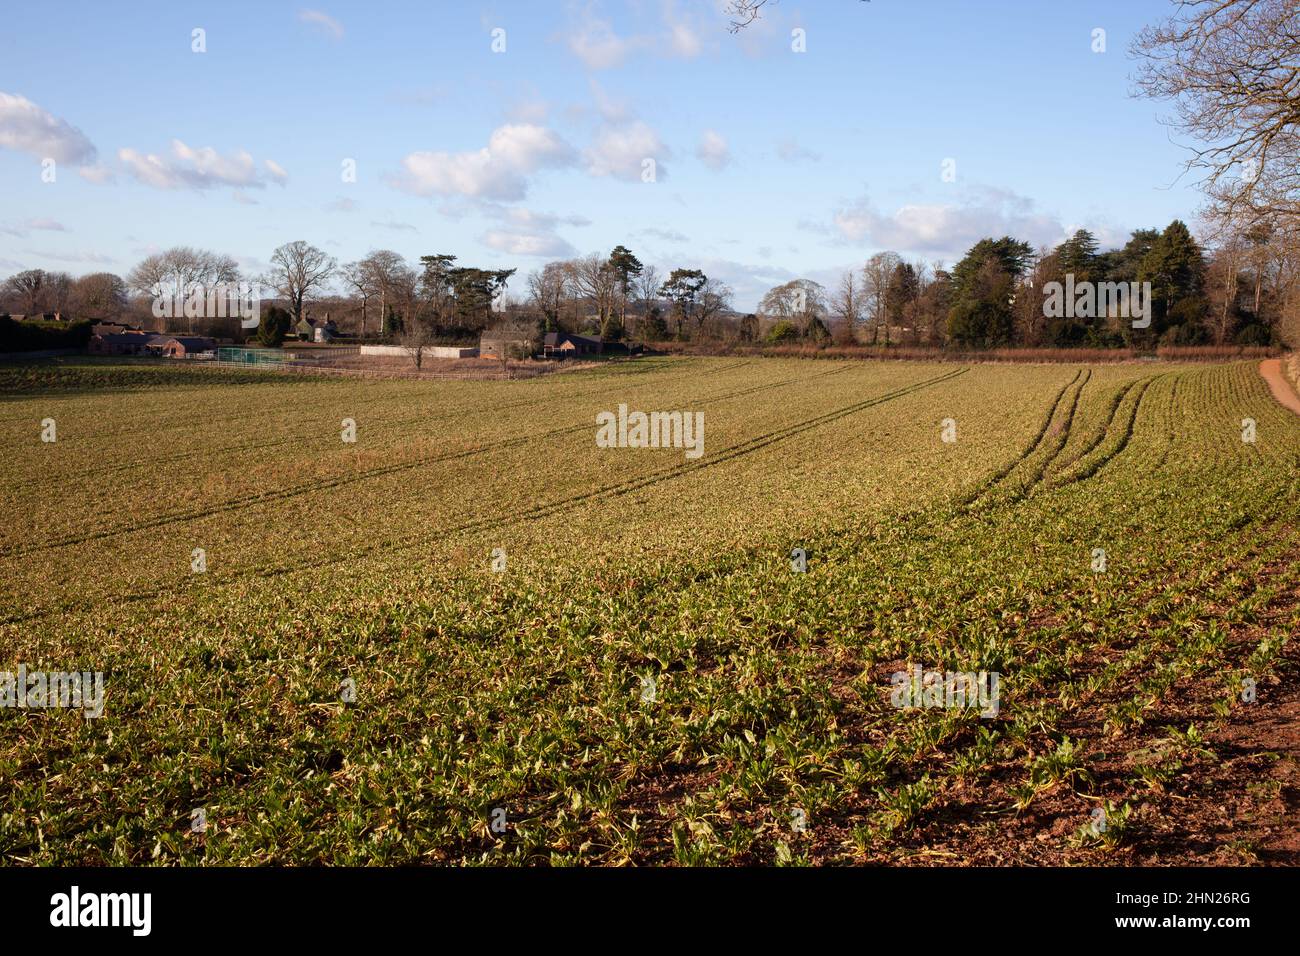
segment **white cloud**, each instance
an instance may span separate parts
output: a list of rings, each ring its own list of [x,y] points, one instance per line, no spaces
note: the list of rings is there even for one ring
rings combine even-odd
[[[418,152],[410,154],[402,161],[406,173],[389,179],[395,187],[420,195],[457,195],[481,199],[510,201],[524,198],[528,189],[527,176],[543,168],[569,166],[575,161],[574,151],[559,135],[544,126],[522,123],[504,125],[493,131],[486,147],[476,151],[460,153],[434,152]]]
[[[101,165],[82,166],[78,171],[81,177],[92,183],[101,184],[115,180],[115,175],[109,167]]]
[[[792,136],[778,142],[777,151],[779,158],[786,162],[793,163],[801,161],[820,161],[821,155],[800,145]]]
[[[276,161],[269,159],[265,159],[264,165],[272,179],[283,186],[288,180],[288,173]]]
[[[301,9],[298,14],[299,21],[316,27],[336,40],[341,40],[346,32],[339,21],[323,12],[309,9]]]
[[[666,242],[683,244],[689,241],[688,236],[676,230],[656,228],[653,227],[640,230],[639,234]]]
[[[740,312],[753,311],[764,294],[773,287],[799,276],[783,266],[771,264],[752,264],[714,257],[702,257],[694,260],[695,265],[711,278],[718,279],[731,287],[734,292],[733,307]]]
[[[25,250],[27,255],[53,261],[71,263],[86,263],[107,265],[118,261],[113,257],[94,252],[60,253],[56,252],[32,250]]]
[[[130,148],[119,149],[119,158],[133,177],[141,183],[161,189],[195,188],[200,190],[225,185],[241,188],[263,188],[268,179],[283,183],[284,170],[272,161],[266,160],[267,173],[259,173],[253,157],[245,150],[224,157],[211,147],[193,148],[174,138],[170,157],[142,153]]]
[[[1036,211],[1032,201],[1008,191],[985,187],[976,189],[965,203],[906,204],[889,214],[882,214],[865,197],[836,211],[832,218],[833,231],[844,241],[909,252],[939,253],[952,257],[960,256],[981,238],[1009,235],[1028,241],[1034,246],[1058,243],[1066,237],[1065,229],[1056,217]]]
[[[699,56],[704,50],[703,30],[698,22],[680,14],[674,0],[663,0],[662,7],[663,31],[621,35],[610,21],[599,14],[597,2],[589,2],[580,8],[574,7],[571,12],[569,27],[565,36],[569,50],[591,70],[606,70],[621,66],[629,56],[642,51],[669,57],[692,58]]]
[[[707,166],[716,171],[723,169],[731,162],[731,157],[726,139],[720,134],[713,130],[706,130],[696,151],[697,157]]]
[[[643,40],[635,37],[627,38],[619,36],[610,22],[595,15],[595,4],[588,4],[576,25],[571,22],[568,38],[568,47],[589,69],[598,70],[607,69],[620,65],[631,51],[644,44]]]
[[[384,221],[376,221],[372,220],[369,225],[372,227],[395,231],[412,231],[419,232],[418,228],[412,224],[407,223],[394,220]]]
[[[498,251],[513,255],[564,258],[574,256],[575,248],[561,237],[554,234],[537,234],[519,231],[499,230],[490,230],[479,238],[487,246]]]
[[[620,123],[630,121],[633,117],[633,113],[626,100],[616,99],[608,94],[602,85],[592,78],[589,83],[592,97],[595,102],[597,111],[605,122],[612,123]]]
[[[337,212],[350,212],[355,211],[358,207],[358,203],[353,199],[344,197],[340,197],[325,206],[326,211]]]
[[[537,229],[553,229],[561,224],[578,227],[592,225],[591,220],[579,215],[560,216],[556,214],[539,212],[520,207],[493,206],[490,210],[491,214],[519,226]]]
[[[674,0],[664,0],[664,18],[668,31],[668,47],[674,55],[684,58],[694,58],[703,51],[702,31],[698,23],[689,21],[678,14]]]
[[[559,257],[569,257],[576,254],[575,248],[555,231],[559,225],[580,226],[590,225],[590,221],[580,216],[559,216],[555,214],[534,211],[518,207],[489,206],[486,211],[492,216],[502,220],[502,227],[491,229],[479,238],[481,242],[493,249],[513,255]]]
[[[40,159],[50,158],[60,163],[90,164],[96,159],[97,149],[80,130],[48,112],[22,96],[0,92],[0,147],[26,153]]]
[[[0,233],[24,238],[32,230],[67,232],[67,228],[61,223],[51,218],[32,218],[18,224],[6,225],[0,225]]]
[[[654,158],[656,165],[656,175],[660,180],[667,175],[662,161],[671,155],[654,130],[641,120],[629,123],[605,128],[585,154],[588,171],[594,176],[610,176],[631,181],[640,181],[642,174],[644,160]]]

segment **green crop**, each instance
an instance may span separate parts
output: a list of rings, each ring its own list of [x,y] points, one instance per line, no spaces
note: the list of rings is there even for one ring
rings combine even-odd
[[[1205,762],[1210,729],[1249,707],[1238,692],[1248,677],[1265,701],[1297,619],[1289,602],[1300,579],[1300,420],[1274,403],[1252,364],[1061,366],[946,365],[656,358],[526,381],[355,381],[76,362],[0,374],[0,670],[102,671],[107,701],[99,719],[60,709],[0,709],[0,858],[22,864],[783,864],[899,861],[1028,820],[1045,806],[1068,820],[1043,838],[1063,859],[1104,862],[1142,838],[1143,805]],[[597,448],[596,414],[619,407],[704,413],[704,455],[690,460],[679,449]],[[1000,674],[999,708],[893,706],[890,676],[910,669]],[[1009,841],[1005,858],[1032,859],[1030,847]],[[1083,830],[1099,805],[1110,829]],[[1242,418],[1257,421],[1256,442],[1242,442]],[[40,440],[50,418],[58,440]]]

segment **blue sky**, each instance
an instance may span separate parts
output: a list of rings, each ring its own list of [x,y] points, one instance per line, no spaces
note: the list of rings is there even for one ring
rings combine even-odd
[[[550,259],[626,246],[659,268],[699,267],[733,285],[738,308],[750,309],[769,286],[803,275],[826,283],[882,248],[949,264],[980,236],[1011,233],[1035,243],[1055,243],[1080,225],[1117,244],[1134,228],[1193,218],[1200,201],[1193,182],[1179,176],[1186,153],[1157,119],[1167,108],[1130,97],[1133,33],[1170,12],[1168,0],[780,0],[740,36],[729,35],[722,0],[312,3],[277,2],[8,4],[0,84],[0,275],[28,267],[127,273],[144,255],[180,243],[232,254],[248,272],[261,271],[277,244],[306,238],[345,262],[384,247],[409,257],[449,251],[471,265],[520,268],[510,291],[523,294],[523,274]],[[55,158],[54,182],[42,182],[42,160]],[[192,51],[194,29],[203,29],[207,52]],[[1093,52],[1095,28],[1105,29],[1105,53]],[[804,31],[806,52],[791,50],[795,29]],[[344,182],[344,160],[355,160],[356,182]],[[644,160],[655,160],[654,182],[643,182]],[[955,161],[955,181],[942,178],[946,159]],[[506,48],[493,52],[498,28]]]

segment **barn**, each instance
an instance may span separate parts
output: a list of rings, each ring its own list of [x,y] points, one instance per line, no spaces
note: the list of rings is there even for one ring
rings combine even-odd
[[[101,333],[93,335],[88,344],[88,353],[98,355],[149,355],[156,340],[163,340],[165,336],[143,332],[124,332],[122,333]]]
[[[544,336],[543,349],[545,357],[561,358],[589,354],[601,354],[604,349],[604,343],[600,339],[559,332],[549,332]]]
[[[214,352],[216,345],[215,341],[209,338],[197,336],[155,336],[158,341],[150,343],[149,351],[171,358],[192,358],[202,353],[209,353]]]

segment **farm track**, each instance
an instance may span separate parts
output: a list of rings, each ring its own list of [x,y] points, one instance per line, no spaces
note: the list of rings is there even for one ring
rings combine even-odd
[[[0,547],[0,558],[17,557],[199,519],[256,505],[292,499],[305,494],[338,488],[364,481],[449,461],[453,461],[516,447],[540,440],[578,432],[595,427],[587,424],[578,424],[544,432],[501,440],[454,452],[439,454],[356,471],[329,479],[302,483],[266,493],[241,496],[204,509],[162,515],[141,523],[121,525],[85,535],[67,537],[26,547]],[[848,371],[851,366],[843,366],[803,378],[792,378],[696,400],[689,404],[703,406],[727,401],[796,383],[803,383]]]
[[[1106,420],[1094,438],[1072,456],[1058,464],[1056,472],[1064,471],[1077,462],[1085,458],[1100,446],[1105,440],[1118,409],[1131,390],[1138,385],[1141,379],[1123,384],[1116,392],[1109,407]]]
[[[1053,488],[1088,480],[1118,457],[1128,446],[1132,438],[1142,403],[1151,385],[1158,376],[1136,383],[1138,392],[1114,448],[1108,452],[1104,451],[1095,459],[1081,466],[1077,473],[1069,475],[1052,483]],[[1110,434],[1120,403],[1116,402],[1101,439],[1093,447],[1100,446]],[[1070,464],[1082,463],[1085,457],[1081,456]]]
[[[958,503],[963,510],[973,509],[986,506],[993,502],[984,499],[1000,490],[1001,485],[1015,470],[1034,456],[1044,444],[1052,424],[1067,394],[1081,379],[1086,380],[1090,370],[1079,370],[1072,379],[1059,390],[1050,404],[1041,426],[1029,445],[1014,459],[995,473],[990,479],[978,486]]]
[[[1047,448],[1047,452],[1043,460],[1027,482],[1021,483],[1013,492],[1015,497],[1022,498],[1027,496],[1033,488],[1042,482],[1049,469],[1067,446],[1082,394],[1092,376],[1092,369],[1087,369],[1077,388],[1073,390],[1073,394],[1063,422],[1054,435],[1054,441]]]
[[[438,529],[439,536],[474,532],[517,523],[542,519],[568,506],[621,495],[683,476],[713,465],[733,460],[812,429],[874,406],[956,378],[967,372],[965,367],[933,378],[749,439],[706,459],[665,469],[640,478],[601,487],[536,507]],[[428,530],[392,541],[366,546],[339,556],[247,570],[220,576],[212,575],[207,580],[208,587],[217,588],[249,577],[264,578],[278,577],[312,568],[345,564],[380,553],[396,554],[418,546],[427,540]],[[176,592],[187,586],[178,583],[146,591],[138,591],[127,595],[103,596],[90,601],[65,602],[28,614],[0,618],[0,625],[41,620],[57,614],[86,610],[101,603],[130,604],[153,600]],[[743,391],[744,394],[808,379],[793,379]],[[845,371],[847,367],[816,374],[815,379]],[[563,433],[592,426],[583,425],[559,431]],[[708,401],[728,400],[734,396],[714,397]]]
[[[1095,438],[1076,454],[1062,461],[1061,454],[1067,446],[1082,394],[1089,377],[1084,374],[1082,382],[1077,376],[1057,397],[1038,437],[1026,452],[1003,471],[997,479],[976,492],[966,503],[981,508],[1012,503],[1043,491],[1086,480],[1093,476],[1126,449],[1132,437],[1143,398],[1151,384],[1162,376],[1152,376],[1122,385],[1111,402],[1106,421]],[[1044,452],[1042,460],[1027,479],[1014,484],[1008,481],[1019,466],[1027,465],[1039,452]],[[1051,426],[1068,394],[1072,395],[1063,421],[1053,439]],[[1128,396],[1136,390],[1136,396],[1122,426],[1117,426],[1117,420]],[[1114,447],[1089,462],[1088,457],[1109,442],[1114,441]]]
[[[1281,554],[1294,553],[1300,544],[1295,527],[1278,525],[1285,519],[1278,503],[1254,514],[1251,521],[1228,540],[1222,541],[1224,555],[1218,565],[1222,577],[1260,565],[1267,567]],[[1127,384],[1113,403],[1101,436],[1065,466],[1081,461],[1108,438],[1115,438],[1115,420],[1123,400],[1135,387],[1140,389],[1119,433],[1115,449],[1085,467],[1084,472],[1041,490],[1046,491],[1090,478],[1129,446],[1142,401],[1151,384],[1161,376],[1153,376]],[[1147,575],[1153,582],[1144,593],[1130,596],[1132,608],[1151,611],[1150,601],[1157,599],[1157,608],[1167,605],[1171,613],[1178,602],[1177,595],[1197,596],[1204,589],[1200,579],[1203,568],[1189,567],[1171,577],[1166,573],[1174,569],[1177,559],[1169,556],[1163,563],[1166,574],[1152,568]],[[918,761],[923,757],[942,758],[946,767],[964,756],[974,756],[976,746],[987,747],[990,740],[1005,740],[1004,728],[996,721],[987,728],[992,737],[986,737],[966,750],[953,751],[953,741],[944,737],[934,743],[928,752],[913,753],[911,758]],[[936,787],[931,803],[940,798],[955,777],[946,770],[934,778],[931,767],[917,764],[891,781],[893,794],[926,778]],[[1131,656],[1143,643],[1136,635],[1130,643],[1111,643],[1112,650],[1125,652],[1125,674],[1167,647],[1149,643],[1136,660]],[[1114,679],[1097,691],[1077,699],[1063,714],[1079,713],[1088,704],[1094,703],[1103,691],[1113,691],[1123,674],[1117,674]],[[839,807],[834,816],[841,826],[847,818],[866,809],[870,804],[850,801],[853,805]],[[1077,382],[1078,376],[1056,396],[1046,423],[1053,421],[1067,390]],[[1003,472],[1008,474],[1018,462],[1028,459],[1040,445],[1046,426],[1026,453]],[[1013,509],[1026,500],[1027,495],[1005,503]],[[1252,578],[1252,593],[1257,593],[1264,584]],[[980,812],[988,812],[987,800],[979,803]],[[986,769],[987,775],[996,772],[995,767]],[[1200,672],[1204,673],[1212,665],[1205,665]],[[853,666],[842,661],[839,666]]]

